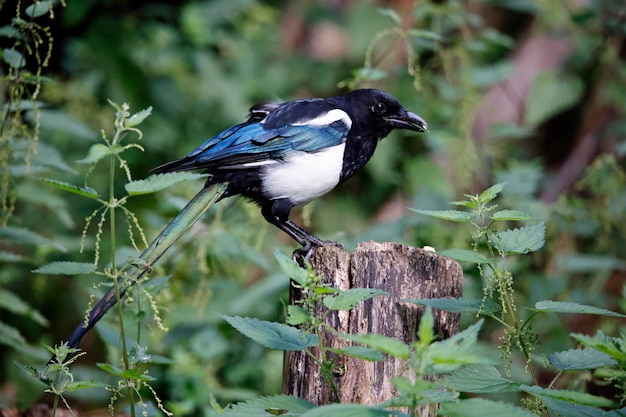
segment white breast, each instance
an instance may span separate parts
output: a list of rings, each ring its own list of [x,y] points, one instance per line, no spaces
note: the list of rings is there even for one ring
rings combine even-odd
[[[301,204],[312,200],[330,191],[338,184],[342,168],[345,143],[330,147],[315,153],[299,152],[294,152],[288,155],[284,160],[263,167],[261,173],[262,185],[264,193],[273,199],[288,198],[295,204]]]

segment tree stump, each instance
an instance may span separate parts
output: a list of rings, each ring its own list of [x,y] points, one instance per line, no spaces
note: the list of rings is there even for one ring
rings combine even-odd
[[[419,321],[424,308],[411,303],[401,303],[400,299],[460,297],[463,275],[460,265],[431,251],[394,243],[365,242],[359,245],[352,254],[334,246],[323,246],[318,248],[311,258],[312,267],[321,275],[323,283],[344,290],[352,288],[375,288],[390,292],[390,296],[379,296],[361,303],[349,311],[330,312],[325,322],[342,333],[378,333],[409,343],[416,340]],[[397,396],[391,379],[401,375],[410,376],[411,372],[405,361],[389,357],[383,362],[372,362],[331,354],[335,361],[333,379],[338,396],[333,391],[330,384],[324,382],[319,364],[303,352],[285,352],[283,383],[283,392],[305,399],[319,405],[335,402],[374,405]],[[434,310],[435,331],[439,338],[446,338],[459,331],[459,314]],[[329,332],[320,335],[324,346],[343,349],[352,343],[339,338]],[[436,416],[436,408],[423,407],[419,411],[419,416]],[[292,286],[290,303],[294,303],[300,295]],[[313,348],[311,352],[319,359],[319,349]]]

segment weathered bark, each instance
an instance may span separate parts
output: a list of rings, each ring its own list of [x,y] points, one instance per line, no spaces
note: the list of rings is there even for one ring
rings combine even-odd
[[[366,242],[358,246],[352,254],[333,246],[321,246],[311,258],[311,264],[320,275],[324,283],[343,290],[351,288],[377,288],[388,292],[393,295],[376,297],[361,303],[350,311],[331,312],[325,321],[335,329],[344,333],[378,333],[409,343],[415,341],[422,308],[414,304],[398,302],[402,299],[461,297],[462,270],[459,264],[430,251],[393,243]],[[284,392],[310,401],[318,405],[336,402],[374,405],[396,396],[391,378],[402,375],[410,376],[411,372],[406,362],[395,358],[388,358],[383,362],[371,362],[328,353],[327,359],[335,360],[331,378],[338,392],[334,392],[330,383],[325,383],[318,363],[303,352],[286,352],[285,357],[283,387]],[[459,332],[459,315],[435,310],[435,331],[441,339]],[[342,348],[351,343],[328,332],[324,332],[320,336],[325,347]],[[427,416],[436,414],[436,409],[421,409],[419,415]],[[291,295],[291,303],[298,299],[299,294],[294,290]],[[319,349],[312,349],[313,356],[319,358]]]

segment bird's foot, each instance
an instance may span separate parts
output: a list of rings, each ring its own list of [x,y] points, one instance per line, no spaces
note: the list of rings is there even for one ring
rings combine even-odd
[[[343,251],[344,247],[342,243],[333,241],[320,240],[315,242],[309,242],[301,248],[294,251],[292,255],[292,259],[304,268],[306,264],[306,261],[309,261],[311,257],[318,247],[323,246],[333,246],[337,247]]]

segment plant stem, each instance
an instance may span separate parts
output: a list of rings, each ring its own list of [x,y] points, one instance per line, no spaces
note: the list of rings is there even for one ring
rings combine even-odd
[[[125,370],[130,370],[130,364],[125,334],[123,315],[123,311],[122,307],[118,273],[116,267],[116,260],[115,256],[116,250],[116,218],[115,214],[117,202],[115,196],[115,155],[110,155],[110,178],[109,211],[111,251],[110,257],[111,267],[111,275],[113,278],[118,309],[118,315],[122,348],[122,353]],[[129,395],[131,417],[135,417],[134,396],[134,391],[132,386],[133,382],[129,379],[127,380]],[[120,135],[121,131],[117,130],[112,144],[116,144]]]

